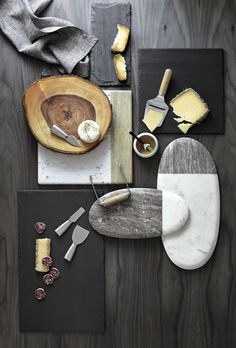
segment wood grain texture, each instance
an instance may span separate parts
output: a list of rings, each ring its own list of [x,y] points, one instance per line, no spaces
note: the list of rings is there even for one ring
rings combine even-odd
[[[82,154],[91,150],[101,142],[107,133],[112,119],[112,109],[107,96],[98,86],[91,82],[76,76],[51,76],[37,81],[31,84],[26,90],[23,97],[23,104],[25,111],[28,124],[32,133],[39,142],[44,146],[55,151],[72,154]],[[52,134],[50,130],[54,124],[60,128],[69,135],[73,135],[79,139],[77,132],[78,125],[85,120],[96,120],[100,127],[100,137],[96,142],[90,143],[85,143],[80,139],[81,147],[75,147],[59,137]]]
[[[216,249],[210,261],[201,269],[191,272],[180,270],[169,261],[158,238],[142,241],[106,239],[106,330],[104,335],[64,335],[48,334],[20,333],[18,327],[18,289],[16,207],[16,189],[37,189],[36,153],[36,143],[29,131],[25,121],[21,104],[21,97],[25,88],[36,79],[40,78],[43,66],[40,62],[16,53],[14,48],[1,33],[0,36],[1,51],[0,80],[1,95],[0,122],[0,158],[1,162],[0,181],[0,204],[1,208],[0,231],[0,347],[9,348],[134,348],[234,348],[236,344],[236,242],[235,225],[236,187],[235,183],[236,171],[236,108],[235,104],[236,92],[236,37],[235,32],[236,0],[167,0],[132,0],[132,62],[133,92],[136,92],[137,48],[141,47],[168,48],[184,47],[201,48],[225,48],[225,60],[226,132],[221,136],[196,136],[211,152],[216,163],[220,178],[222,203],[220,235]],[[89,30],[91,0],[55,0],[47,13],[65,18],[85,29]],[[175,136],[162,135],[158,137],[160,145],[160,152],[155,158],[142,160],[136,156],[134,162],[135,186],[155,188],[157,170],[161,152]],[[137,131],[137,111],[134,104],[134,127]]]

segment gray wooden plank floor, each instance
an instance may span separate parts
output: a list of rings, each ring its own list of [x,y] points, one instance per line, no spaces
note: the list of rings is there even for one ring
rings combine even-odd
[[[220,234],[215,253],[207,265],[197,271],[183,271],[174,266],[168,259],[158,238],[150,240],[141,241],[106,239],[106,331],[104,335],[67,335],[31,333],[18,333],[18,285],[16,189],[37,189],[36,152],[36,144],[27,127],[21,104],[21,96],[26,86],[34,80],[40,77],[43,65],[37,61],[20,55],[0,32],[0,166],[0,310],[0,348],[68,348],[73,347],[86,348],[226,348],[236,347],[236,216],[235,212],[236,200],[236,104],[236,37],[235,33],[236,11],[236,0],[132,0],[132,34],[133,88],[135,93],[136,70],[137,66],[136,51],[137,47],[154,47],[165,48],[186,47],[201,48],[221,47],[225,50],[226,133],[222,136],[196,136],[212,153],[217,165],[220,177],[222,201]],[[89,29],[91,0],[55,0],[48,13],[66,18],[85,29]],[[135,185],[143,187],[155,187],[158,162],[161,152],[174,136],[161,135],[159,139],[161,147],[158,157],[144,161],[135,157]],[[134,126],[138,118],[134,110]]]

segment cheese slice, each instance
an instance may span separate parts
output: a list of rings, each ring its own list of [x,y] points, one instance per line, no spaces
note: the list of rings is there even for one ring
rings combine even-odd
[[[35,270],[39,272],[47,272],[49,271],[49,267],[43,265],[42,260],[44,257],[49,256],[50,256],[50,249],[51,239],[47,238],[42,238],[44,239],[36,239],[35,250]]]
[[[173,99],[171,100],[170,104],[173,108],[173,112],[179,117],[174,119],[179,123],[184,121],[196,124],[203,120],[207,115],[209,111],[207,104],[203,101],[197,92],[193,88],[188,88],[179,94]],[[187,129],[187,127],[183,125],[182,129]]]
[[[117,26],[118,32],[115,38],[112,46],[111,49],[114,52],[123,52],[125,49],[128,41],[130,30],[125,26],[121,24],[118,24]]]
[[[164,113],[153,109],[151,108],[149,108],[145,115],[143,120],[142,120],[150,131],[152,132],[158,127],[160,127],[163,121],[164,117]]]
[[[114,65],[117,77],[119,81],[123,81],[127,80],[126,64],[125,59],[121,54],[116,54],[114,57]]]
[[[194,125],[190,123],[182,123],[178,125],[178,128],[185,134],[187,133],[189,129]]]

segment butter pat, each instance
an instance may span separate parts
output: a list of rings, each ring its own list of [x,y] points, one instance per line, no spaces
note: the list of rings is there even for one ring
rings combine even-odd
[[[196,124],[202,121],[207,115],[209,111],[207,104],[203,101],[197,92],[193,88],[188,88],[179,94],[173,99],[171,100],[170,104],[173,109],[173,112],[179,117],[173,119],[179,123],[178,127],[183,133],[187,133],[187,132],[192,125]],[[186,123],[180,123],[184,121]]]
[[[121,54],[116,54],[114,57],[114,65],[116,73],[118,80],[123,81],[127,80],[126,64],[125,59]]]
[[[161,126],[163,122],[164,118],[164,113],[153,109],[151,108],[149,108],[144,117],[143,122],[152,133],[156,128]]]
[[[115,38],[112,46],[111,49],[114,52],[123,52],[125,49],[128,41],[130,30],[125,26],[121,24],[118,24],[117,26],[118,32]]]
[[[43,265],[42,260],[44,257],[49,256],[50,256],[50,249],[51,239],[47,238],[42,238],[44,239],[36,239],[35,250],[35,270],[39,272],[48,272],[50,267]]]

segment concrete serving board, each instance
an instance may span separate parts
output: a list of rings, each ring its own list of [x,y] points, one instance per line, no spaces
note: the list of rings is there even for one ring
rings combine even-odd
[[[204,265],[210,258],[214,250],[218,237],[220,218],[220,193],[218,176],[215,164],[209,151],[199,142],[193,139],[183,137],[171,142],[164,151],[160,162],[157,179],[157,188],[170,191],[179,195],[186,201],[190,211],[190,216],[186,224],[173,234],[169,235],[162,235],[162,239],[165,250],[167,254],[173,263],[181,268],[190,270],[198,268]]]
[[[131,194],[128,199],[108,207],[101,206],[97,200],[91,208],[89,214],[89,221],[93,228],[99,233],[110,237],[123,238],[131,238],[135,239],[142,238],[149,238],[167,234],[177,230],[183,226],[188,219],[189,211],[184,199],[175,193],[146,188],[130,188]],[[121,190],[113,191],[103,196],[102,199],[107,198],[126,191],[128,189],[123,189]],[[173,215],[177,217],[173,220]]]

